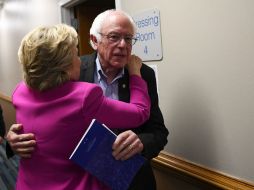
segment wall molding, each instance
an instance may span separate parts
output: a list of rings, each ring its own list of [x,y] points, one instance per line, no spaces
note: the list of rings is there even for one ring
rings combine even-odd
[[[0,99],[2,99],[6,101],[11,103],[12,102],[11,97],[8,96],[3,94],[3,93],[0,92]]]
[[[169,171],[173,169],[179,172],[187,175],[197,179],[213,185],[220,188],[230,190],[254,190],[254,184],[250,183],[222,173],[217,171],[212,170],[196,164],[192,163],[188,161],[162,151],[159,155],[159,156],[153,159],[153,166],[158,168],[160,169],[164,168],[164,169]]]

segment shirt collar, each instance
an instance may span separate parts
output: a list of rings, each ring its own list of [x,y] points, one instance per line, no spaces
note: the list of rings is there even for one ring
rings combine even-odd
[[[107,78],[107,76],[102,69],[101,66],[99,59],[99,58],[97,55],[96,62],[96,72],[98,81],[100,81]],[[119,79],[120,77],[121,79],[124,75],[124,68],[121,69],[121,70],[111,83],[112,83]],[[103,79],[102,77],[103,75]]]

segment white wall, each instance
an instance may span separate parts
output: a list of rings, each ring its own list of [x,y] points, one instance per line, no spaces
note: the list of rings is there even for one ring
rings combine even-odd
[[[165,149],[166,151],[191,161],[248,181],[254,181],[254,151],[253,147],[254,141],[254,68],[254,0],[141,0],[137,1],[127,0],[118,1],[118,7],[132,14],[142,11],[156,8],[160,10],[163,52],[163,61],[147,63],[158,65],[158,75],[160,103],[167,127],[170,131],[169,142]]]
[[[59,0],[7,0],[2,8],[0,8],[0,92],[6,95],[10,96],[14,87],[22,78],[21,67],[17,59],[17,53],[20,42],[23,36],[29,31],[35,27],[39,25],[49,24],[55,24],[60,22],[60,10],[57,1]]]

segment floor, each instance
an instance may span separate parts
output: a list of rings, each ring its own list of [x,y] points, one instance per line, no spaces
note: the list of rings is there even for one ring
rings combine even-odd
[[[19,160],[18,156],[14,156],[13,158],[9,159],[6,157],[5,150],[5,144],[4,142],[1,146],[0,144],[0,189],[3,190],[14,190],[15,188],[16,179],[18,170],[18,164]]]

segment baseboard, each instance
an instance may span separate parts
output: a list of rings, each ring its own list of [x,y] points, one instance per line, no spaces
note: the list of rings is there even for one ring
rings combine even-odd
[[[173,155],[171,155],[166,152],[161,152],[158,157],[154,158],[153,161],[153,166],[162,169],[163,167],[165,172],[166,170],[170,171],[173,169],[180,173],[187,175],[202,181],[206,183],[208,183],[220,188],[230,190],[254,190],[254,184],[238,179],[233,177],[204,167],[190,162],[182,159]]]

